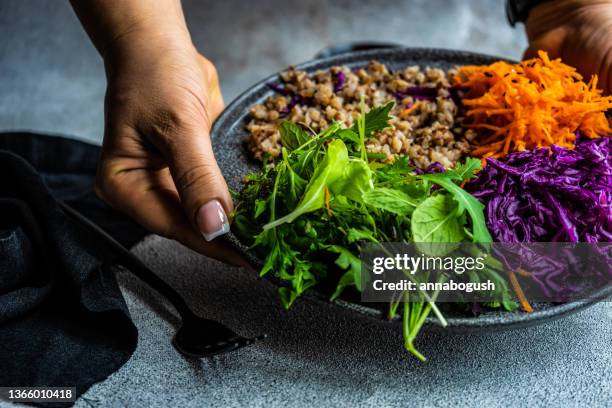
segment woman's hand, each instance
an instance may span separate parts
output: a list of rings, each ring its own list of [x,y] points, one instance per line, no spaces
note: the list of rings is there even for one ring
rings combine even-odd
[[[612,92],[612,0],[559,0],[544,2],[534,8],[530,13],[525,25],[529,42],[529,46],[525,53],[526,59],[536,56],[537,50],[541,49],[548,52],[551,58],[560,57],[564,62],[577,68],[585,77],[587,81],[592,74],[598,74],[599,86],[607,93]]]
[[[97,178],[96,191],[100,197],[114,207],[126,213],[150,231],[181,242],[199,252],[233,264],[245,264],[241,258],[213,238],[229,231],[228,215],[233,209],[232,200],[213,154],[209,133],[213,121],[224,107],[217,74],[213,64],[197,52],[192,43],[177,1],[146,2],[131,0],[112,6],[103,1],[88,0],[84,2],[72,1],[80,17],[104,58],[108,84],[105,105],[105,132]]]

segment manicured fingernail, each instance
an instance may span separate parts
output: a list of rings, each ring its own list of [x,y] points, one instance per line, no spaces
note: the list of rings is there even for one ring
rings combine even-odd
[[[228,219],[222,206],[218,200],[211,200],[200,207],[196,216],[196,221],[199,229],[206,241],[210,241],[219,236],[228,233],[230,230]]]

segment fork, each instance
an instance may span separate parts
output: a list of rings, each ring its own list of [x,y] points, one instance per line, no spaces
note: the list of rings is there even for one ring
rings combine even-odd
[[[184,356],[192,358],[202,358],[234,351],[267,337],[265,334],[249,338],[241,336],[219,322],[197,316],[190,308],[178,292],[146,266],[141,261],[106,232],[82,214],[64,202],[58,201],[61,208],[76,221],[100,237],[117,256],[117,263],[125,267],[155,290],[162,295],[174,306],[181,318],[182,323],[176,332],[172,340],[173,347]]]

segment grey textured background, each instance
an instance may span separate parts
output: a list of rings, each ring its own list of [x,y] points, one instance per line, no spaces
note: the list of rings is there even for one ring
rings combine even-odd
[[[139,347],[130,361],[116,373],[90,389],[76,406],[484,406],[612,406],[612,303],[601,304],[566,319],[519,331],[456,335],[425,333],[419,340],[419,347],[431,360],[421,365],[402,351],[400,330],[384,323],[368,321],[327,305],[299,302],[288,314],[279,307],[273,286],[255,279],[252,272],[229,268],[158,237],[151,237],[135,248],[136,254],[180,291],[201,316],[218,319],[246,336],[265,332],[271,336],[264,342],[228,355],[195,362],[183,359],[169,344],[177,321],[172,309],[134,278],[121,271],[120,281],[139,332]],[[196,46],[217,64],[227,102],[256,81],[293,63],[305,61],[323,46],[355,40],[393,41],[408,45],[466,49],[519,59],[526,42],[521,29],[512,30],[505,22],[502,1],[309,1],[295,2],[275,0],[253,1],[185,1],[185,10]],[[0,130],[24,129],[70,135],[99,144],[102,132],[102,102],[105,84],[101,62],[65,0],[0,0]]]

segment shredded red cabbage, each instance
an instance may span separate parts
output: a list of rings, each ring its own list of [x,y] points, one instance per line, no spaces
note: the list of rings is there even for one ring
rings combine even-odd
[[[609,136],[596,139],[579,138],[574,150],[557,147],[512,153],[503,160],[488,159],[485,167],[476,178],[464,187],[485,204],[488,227],[494,239],[499,242],[612,242],[612,140]]]
[[[279,111],[281,118],[289,114],[291,110],[295,105],[299,105],[312,106],[313,102],[313,97],[304,97],[300,95],[295,93],[288,89],[276,83],[268,83],[267,86],[277,94],[289,97],[289,102],[286,107]]]
[[[344,87],[346,80],[346,76],[344,72],[343,71],[339,71],[336,76],[335,79],[334,89],[333,89],[335,93],[339,92]]]
[[[417,168],[413,161],[411,161],[411,165],[416,168],[415,169],[415,174],[419,175],[422,174],[428,174],[445,172],[446,170],[442,164],[438,162],[434,162],[424,169]]]
[[[435,100],[438,94],[438,89],[434,87],[412,86],[402,91],[395,92],[395,97],[400,100],[406,98],[404,97],[411,96],[415,100]]]
[[[289,94],[289,90],[288,90],[281,85],[280,85],[276,83],[272,82],[267,84],[268,88],[281,95],[287,95]]]

